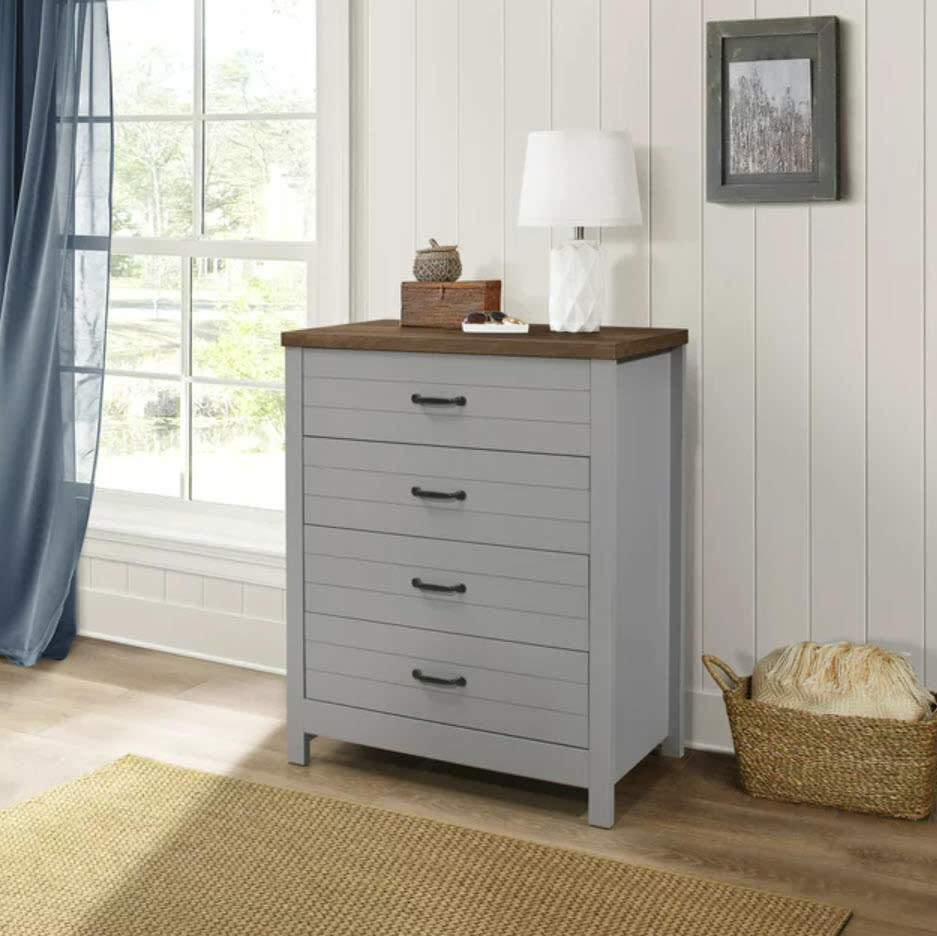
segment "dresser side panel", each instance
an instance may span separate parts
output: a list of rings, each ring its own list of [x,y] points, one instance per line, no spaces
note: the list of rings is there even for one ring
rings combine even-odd
[[[618,482],[617,465],[619,426],[618,412],[620,404],[617,381],[618,366],[615,362],[591,361],[590,429],[592,441],[590,456],[589,645],[589,824],[610,828],[614,823],[614,790],[616,759],[616,736],[615,709],[619,631],[615,624],[619,615],[619,593],[616,583],[619,550],[618,503],[621,494]]]
[[[686,347],[679,347],[669,354],[671,365],[670,388],[670,477],[669,534],[670,538],[669,595],[669,725],[668,735],[662,746],[662,753],[674,757],[682,757],[684,753],[684,698],[686,596],[685,591],[687,561],[685,527],[684,488],[688,483],[684,466],[684,412]]]
[[[307,764],[308,752],[302,707],[305,691],[304,644],[304,593],[303,452],[303,350],[298,348],[287,348],[285,370],[286,431],[285,440],[285,462],[286,480],[285,497],[286,573],[287,679],[288,757],[291,763]]]
[[[671,361],[669,353],[618,364],[617,379],[619,429],[617,440],[617,477],[620,494],[617,504],[618,553],[616,574],[617,616],[613,625],[619,630],[614,650],[615,777],[621,777],[669,735],[670,574],[671,458]]]

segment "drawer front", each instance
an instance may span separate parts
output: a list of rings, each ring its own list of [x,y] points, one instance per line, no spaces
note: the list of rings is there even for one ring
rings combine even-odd
[[[306,669],[400,684],[409,688],[421,685],[412,677],[411,669],[417,668],[430,675],[467,678],[467,696],[583,715],[587,714],[587,653],[531,646],[504,641],[434,632],[376,622],[309,614],[305,617]],[[401,669],[400,660],[409,661],[410,669]]]
[[[588,746],[588,717],[464,696],[460,688],[445,689],[414,684],[414,688],[390,683],[306,670],[307,698],[427,721],[583,748]],[[401,660],[401,671],[405,670],[409,662]]]
[[[589,547],[589,522],[588,464],[587,459],[499,452],[467,452],[457,449],[325,439],[306,439],[304,461],[305,520],[311,524],[586,554]]]
[[[432,631],[371,621],[308,613],[304,617],[305,639],[310,641],[385,653],[412,656],[434,661],[443,661],[505,674],[584,686],[588,680],[588,654],[584,652]],[[547,703],[540,707],[584,713],[578,702],[572,708]],[[328,669],[320,665],[307,663],[313,669]],[[509,701],[525,701],[518,696]]]
[[[544,421],[583,424],[589,424],[589,394],[585,391],[565,391],[550,389],[509,388],[490,386],[475,386],[467,390],[465,384],[419,381],[419,390],[408,389],[413,381],[386,381],[364,378],[351,380],[331,377],[305,377],[304,382],[304,397],[309,406],[346,410],[353,410],[412,415],[422,413],[449,420],[471,418]],[[411,398],[413,393],[429,398],[450,399],[465,396],[465,403],[460,405],[428,404],[415,404]]]
[[[506,642],[452,637],[405,628],[310,615],[306,619],[306,698],[443,723],[580,747],[587,746],[587,683],[573,682],[525,672],[515,673],[492,667],[504,667],[499,645]],[[518,668],[556,670],[579,675],[583,668],[577,658],[587,656],[567,651],[551,651],[555,654],[570,654],[571,660],[542,661],[534,653],[526,664],[520,652],[514,651],[513,658]],[[333,640],[360,643],[372,640],[375,646],[390,648],[393,652],[329,642]]]
[[[583,651],[588,647],[588,564],[585,557],[530,550],[520,550],[313,526],[305,527],[304,587],[307,612],[387,622],[403,626]]]
[[[590,391],[590,363],[586,360],[579,360],[449,354],[327,349],[303,349],[303,369],[305,377],[321,377],[356,380],[407,381],[412,380],[441,383],[470,383],[477,386],[575,391]]]
[[[588,587],[588,559],[584,556],[456,542],[443,543],[430,539],[307,525],[303,530],[306,554],[354,558],[376,562],[409,564],[444,571],[457,571],[574,586],[585,591]]]
[[[410,354],[387,352],[322,352],[306,350],[304,361],[304,433],[313,436],[517,451],[587,455],[589,451],[589,372],[582,361],[475,358],[471,356]]]
[[[555,744],[411,718],[349,706],[304,699],[295,716],[308,732],[412,755],[581,787],[588,786],[588,749]]]

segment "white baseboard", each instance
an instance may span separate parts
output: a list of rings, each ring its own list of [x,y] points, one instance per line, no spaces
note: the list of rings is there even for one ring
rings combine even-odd
[[[274,667],[241,660],[232,659],[211,654],[184,650],[175,647],[116,636],[113,634],[103,633],[80,629],[79,632],[83,637],[172,654],[200,660],[283,676],[287,675],[284,667]]]
[[[687,719],[687,746],[697,749],[733,753],[734,749],[724,704],[721,694],[699,691],[687,693]]]
[[[231,614],[198,607],[190,607],[145,599],[130,595],[80,588],[78,594],[78,633],[86,636],[274,673],[285,673],[285,628],[283,623],[240,614]]]

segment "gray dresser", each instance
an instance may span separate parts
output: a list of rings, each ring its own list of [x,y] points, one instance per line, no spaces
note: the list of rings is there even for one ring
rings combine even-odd
[[[681,621],[681,437],[685,330],[608,328],[594,335],[555,334],[537,327],[527,336],[470,335],[380,321],[285,333],[287,401],[287,500],[288,752],[291,763],[307,764],[310,738],[318,735],[588,788],[590,824],[614,824],[614,783],[659,744],[670,756],[682,754]]]

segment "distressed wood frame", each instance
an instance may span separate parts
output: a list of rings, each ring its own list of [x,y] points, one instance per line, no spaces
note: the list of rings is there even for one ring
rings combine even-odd
[[[757,202],[805,202],[837,199],[839,195],[838,120],[838,19],[834,16],[712,22],[707,24],[707,200],[711,202],[746,203]],[[727,153],[728,132],[726,78],[729,62],[796,57],[810,59],[812,63],[812,111],[813,169],[812,173],[748,175],[729,175]]]

